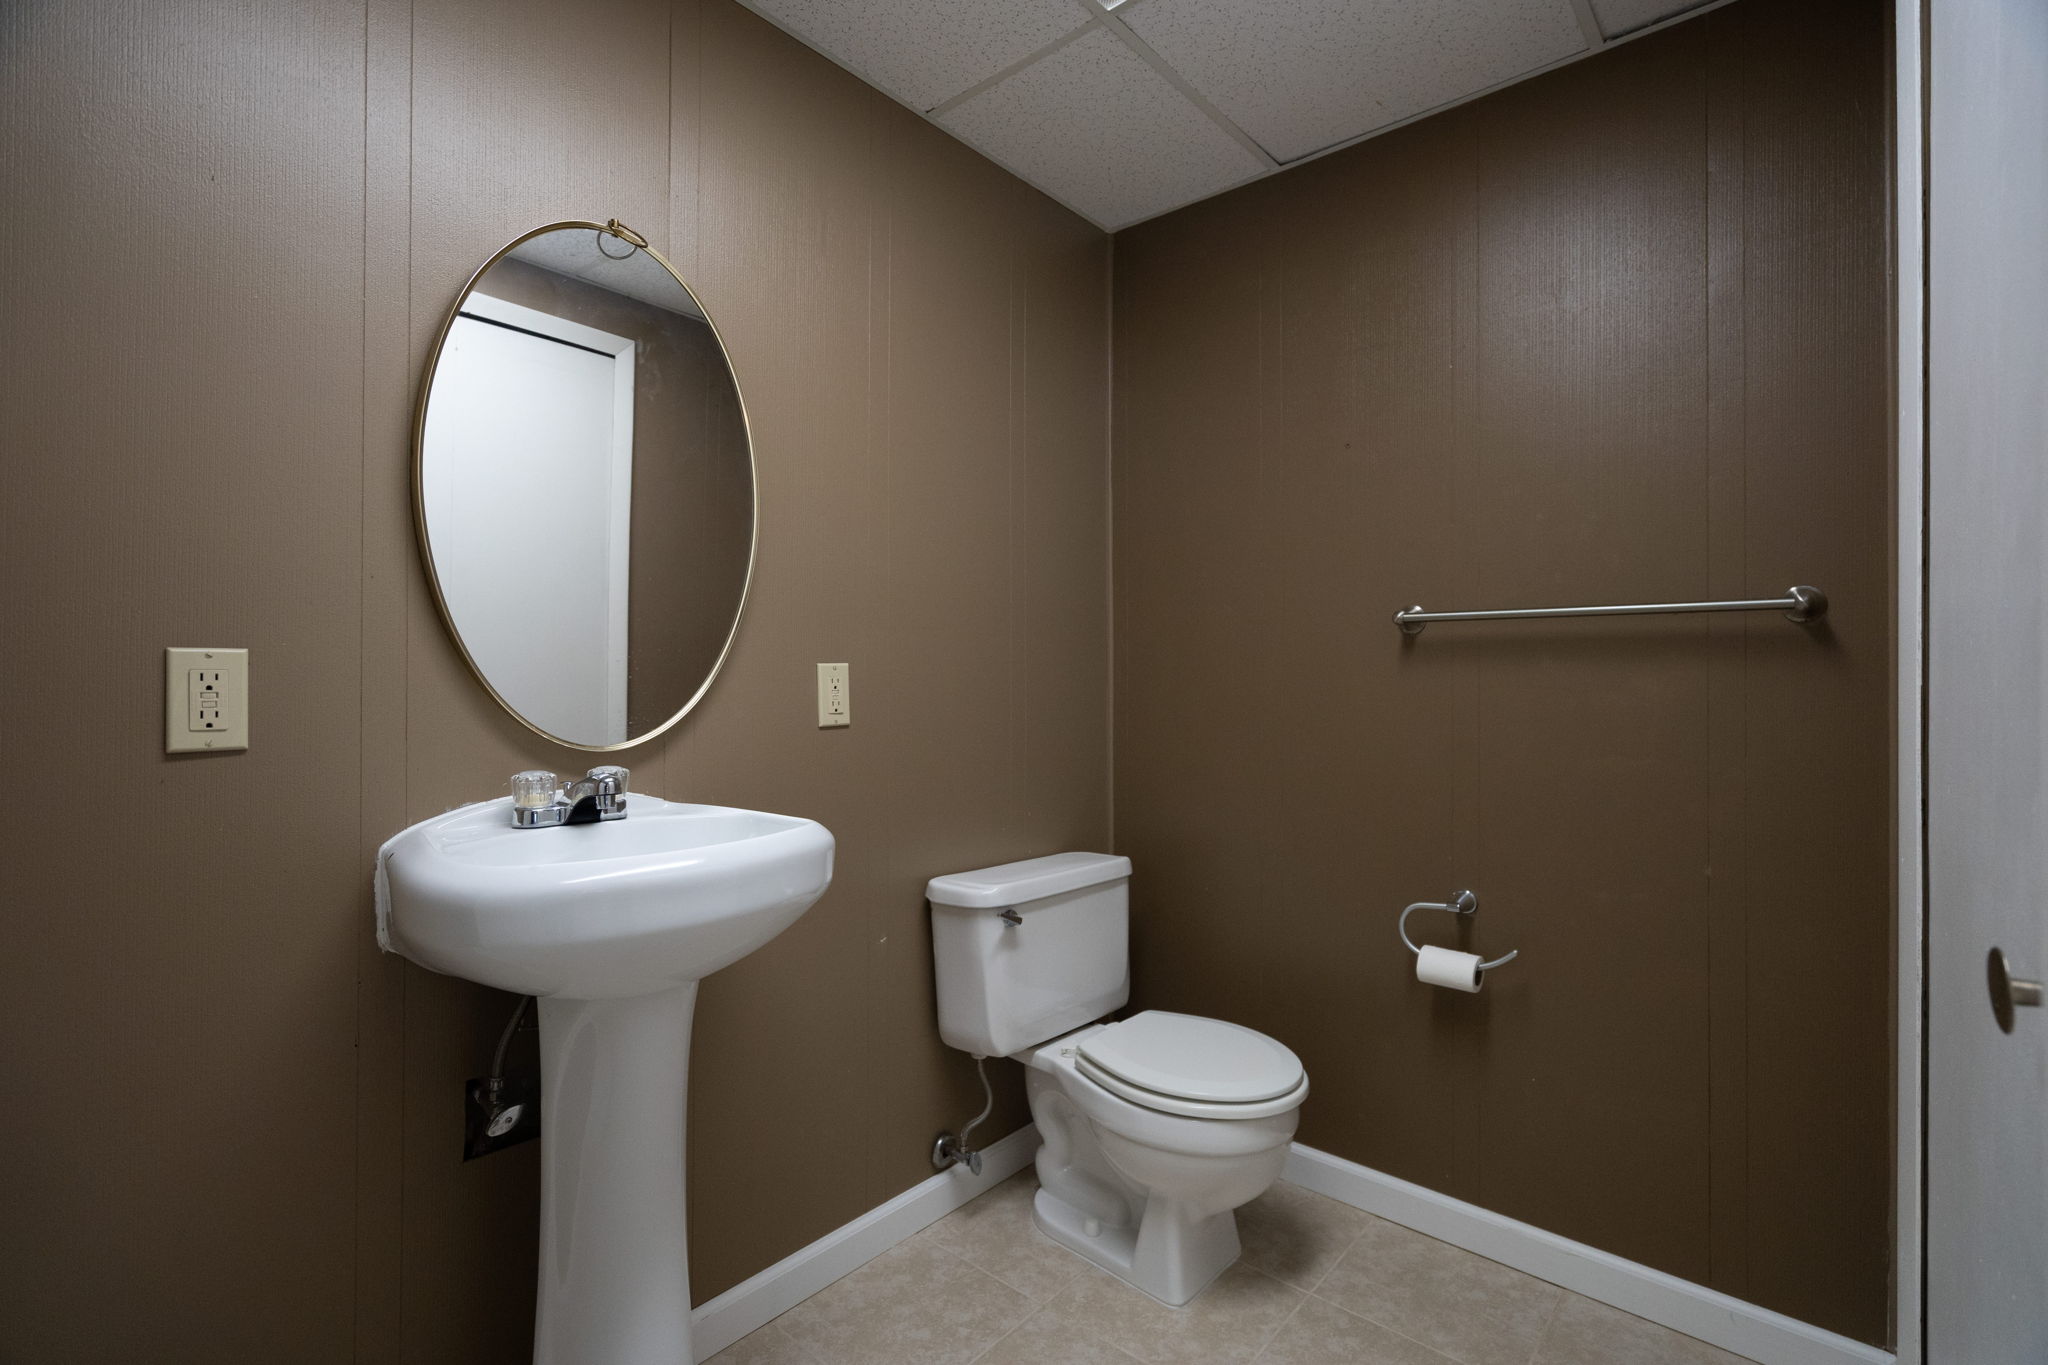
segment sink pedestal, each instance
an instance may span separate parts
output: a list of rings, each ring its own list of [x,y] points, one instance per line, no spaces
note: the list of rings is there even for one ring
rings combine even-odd
[[[425,967],[538,999],[543,1078],[542,1197],[536,1365],[688,1365],[692,1362],[684,1203],[686,1083],[696,982],[758,949],[796,921],[830,886],[835,842],[815,821],[735,808],[677,803],[633,792],[628,818],[548,828],[514,828],[510,797],[470,805],[414,824],[379,850],[380,941]]]
[[[654,993],[602,1001],[542,995],[538,1001],[542,1074],[542,1206],[534,1365],[686,1365],[692,1361],[685,1219],[685,1118],[690,1037],[697,982]]]

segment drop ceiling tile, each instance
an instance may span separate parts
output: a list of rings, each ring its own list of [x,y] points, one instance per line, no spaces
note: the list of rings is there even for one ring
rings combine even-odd
[[[1199,109],[1118,37],[1100,26],[939,116],[942,126],[1098,224],[1113,229],[1222,190],[1266,170],[1265,164]]]
[[[1591,0],[1593,10],[1603,36],[1613,38],[1698,7],[1706,0]]]
[[[744,0],[747,5],[867,81],[924,112],[1079,28],[1089,17],[1071,0]]]
[[[1569,0],[1189,0],[1136,0],[1114,13],[1174,69],[1278,160],[1289,161],[1471,94],[1584,50],[1588,46]]]

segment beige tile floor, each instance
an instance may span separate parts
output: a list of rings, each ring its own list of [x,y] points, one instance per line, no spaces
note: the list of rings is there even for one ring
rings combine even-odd
[[[1168,1308],[1051,1242],[1030,1223],[1035,1183],[1029,1168],[790,1310],[713,1359],[723,1365],[1219,1365],[1256,1361],[1271,1365],[1743,1365],[1741,1358],[1284,1182],[1239,1212],[1244,1257],[1183,1309]]]

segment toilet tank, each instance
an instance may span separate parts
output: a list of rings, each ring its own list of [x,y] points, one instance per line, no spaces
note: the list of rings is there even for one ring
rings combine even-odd
[[[1128,1001],[1128,881],[1132,864],[1127,857],[1079,852],[1064,853],[934,878],[929,883],[940,1034],[945,1044],[979,1056],[1007,1055],[1039,1044],[1110,1013]]]

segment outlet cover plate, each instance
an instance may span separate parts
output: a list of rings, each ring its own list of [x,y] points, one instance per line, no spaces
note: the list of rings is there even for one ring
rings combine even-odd
[[[248,749],[248,650],[244,648],[172,648],[165,650],[165,752],[236,752]]]
[[[842,728],[850,725],[850,669],[847,663],[821,663],[817,663],[818,709],[818,728]]]

